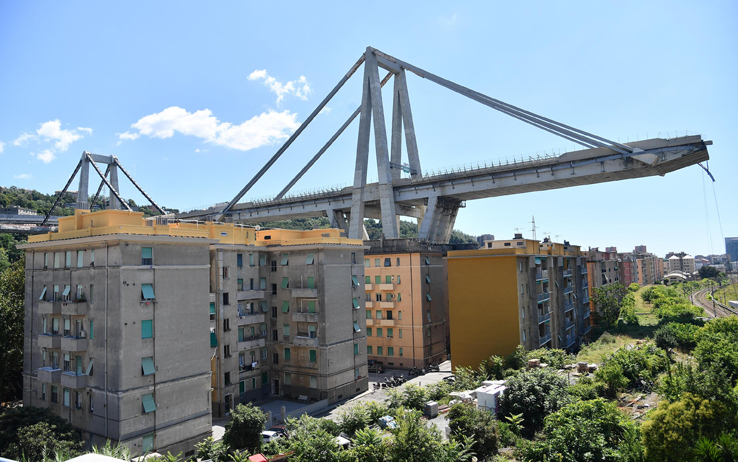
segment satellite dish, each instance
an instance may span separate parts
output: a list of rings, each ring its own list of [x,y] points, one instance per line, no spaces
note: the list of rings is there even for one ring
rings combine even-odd
[[[259,231],[261,229],[260,225],[256,225],[255,228],[256,231]]]

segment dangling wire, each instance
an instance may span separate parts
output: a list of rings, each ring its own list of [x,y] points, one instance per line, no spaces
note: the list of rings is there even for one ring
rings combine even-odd
[[[712,241],[710,224],[708,206],[706,191],[705,182],[705,175],[703,170],[702,175],[703,197],[703,205],[705,213],[706,225],[710,254],[714,254]]]

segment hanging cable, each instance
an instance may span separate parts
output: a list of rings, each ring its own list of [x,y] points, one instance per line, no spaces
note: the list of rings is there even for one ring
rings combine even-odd
[[[708,237],[708,241],[710,252],[710,254],[714,254],[711,233],[709,217],[708,205],[706,191],[705,183],[704,172],[702,172],[703,199],[703,207],[705,212],[706,226],[707,233]]]

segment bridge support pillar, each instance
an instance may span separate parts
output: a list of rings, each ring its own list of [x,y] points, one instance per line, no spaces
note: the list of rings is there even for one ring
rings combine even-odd
[[[446,197],[438,196],[429,197],[424,216],[420,222],[418,235],[418,239],[436,243],[448,243],[450,239],[458,210],[462,205],[461,201]]]
[[[341,229],[348,234],[349,230],[348,222],[345,216],[343,211],[332,209],[327,211],[331,226],[333,228]]]
[[[86,157],[86,153],[83,153],[80,171],[80,176],[79,185],[77,193],[77,197],[76,208],[86,210],[90,208],[88,201],[89,201],[88,187],[89,183],[89,162]]]
[[[119,195],[120,193],[118,177],[118,170],[116,165],[111,163],[110,166],[110,183]],[[114,194],[110,193],[109,196],[109,208],[115,210],[119,210],[123,208],[122,206]]]

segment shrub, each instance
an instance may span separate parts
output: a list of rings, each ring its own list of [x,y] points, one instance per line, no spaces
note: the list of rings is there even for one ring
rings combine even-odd
[[[353,405],[344,406],[339,413],[339,426],[341,431],[351,436],[352,436],[358,431],[368,426],[370,417],[366,407],[360,402]]]
[[[539,358],[542,363],[548,364],[548,367],[555,369],[561,369],[564,365],[575,361],[575,357],[564,350],[557,349],[540,348],[542,349],[533,350],[527,353],[526,360],[531,359]]]
[[[668,361],[664,351],[650,344],[636,346],[632,348],[621,348],[617,350],[605,360],[598,377],[609,376],[606,382],[610,388],[610,392],[614,391],[612,386],[618,385],[618,369],[608,365],[617,365],[628,382],[626,387],[636,387],[646,389],[651,388],[658,373],[666,369]]]
[[[528,446],[523,450],[526,461],[600,461],[632,460],[640,455],[639,435],[637,428],[620,412],[615,404],[602,399],[573,403],[546,417],[543,432],[543,439]]]
[[[631,283],[628,287],[628,289],[627,289],[629,293],[634,293],[641,289],[641,286],[637,283]]]
[[[419,386],[412,384],[407,384],[402,391],[392,389],[388,391],[388,401],[390,408],[394,408],[403,407],[420,411],[424,410],[425,404],[428,401],[425,389]]]
[[[738,317],[734,316],[713,319],[695,333],[697,345],[694,351],[694,355],[703,370],[712,369],[724,370],[733,383],[738,379]]]
[[[485,460],[497,453],[498,443],[498,437],[497,422],[492,413],[483,409],[479,409],[474,405],[465,403],[462,403],[452,406],[447,416],[454,440],[460,440],[462,436],[472,437],[473,441],[472,449],[478,458]]]
[[[672,402],[678,401],[685,392],[705,399],[720,401],[733,408],[738,414],[738,389],[734,390],[729,376],[724,370],[718,369],[701,370],[691,365],[678,362],[668,370],[666,376],[661,379],[658,388],[659,394],[664,398]]]
[[[500,401],[500,408],[503,416],[522,414],[525,433],[529,435],[542,428],[545,416],[557,411],[572,401],[568,391],[568,385],[566,379],[547,369],[535,369],[526,371],[511,377],[507,382],[507,388]]]
[[[504,360],[504,364],[505,368],[510,369],[519,370],[527,367],[528,353],[522,345],[518,345],[513,353],[506,356]]]
[[[505,376],[503,375],[505,367],[503,358],[499,356],[494,355],[489,358],[482,361],[478,369],[480,375],[483,380],[500,380]]]
[[[267,420],[267,415],[259,408],[249,404],[238,404],[231,412],[231,420],[226,424],[225,431],[223,438],[223,443],[234,449],[247,449],[253,453],[257,453],[261,449],[262,441],[261,433]]]
[[[624,376],[622,366],[614,362],[603,365],[595,372],[595,376],[599,382],[603,384],[603,394],[610,397],[615,397],[617,393],[627,388],[629,384],[629,380]]]
[[[221,441],[215,442],[212,437],[208,437],[202,442],[195,445],[197,458],[203,460],[211,460],[214,462],[226,462],[228,458],[229,447]]]
[[[605,396],[606,392],[605,383],[601,381],[595,380],[589,377],[581,377],[577,382],[577,383],[569,387],[569,392],[573,398],[581,400],[592,400]]]
[[[45,447],[48,454],[64,452],[73,457],[78,454],[83,445],[79,432],[68,422],[46,408],[21,407],[9,410],[0,415],[0,455],[13,459],[20,460],[24,454],[27,459],[35,460],[41,455],[41,450]]]
[[[700,327],[692,324],[676,323],[672,322],[663,325],[654,332],[654,339],[657,346],[662,349],[673,348],[678,348],[685,352],[690,352],[696,347],[696,333]]]

